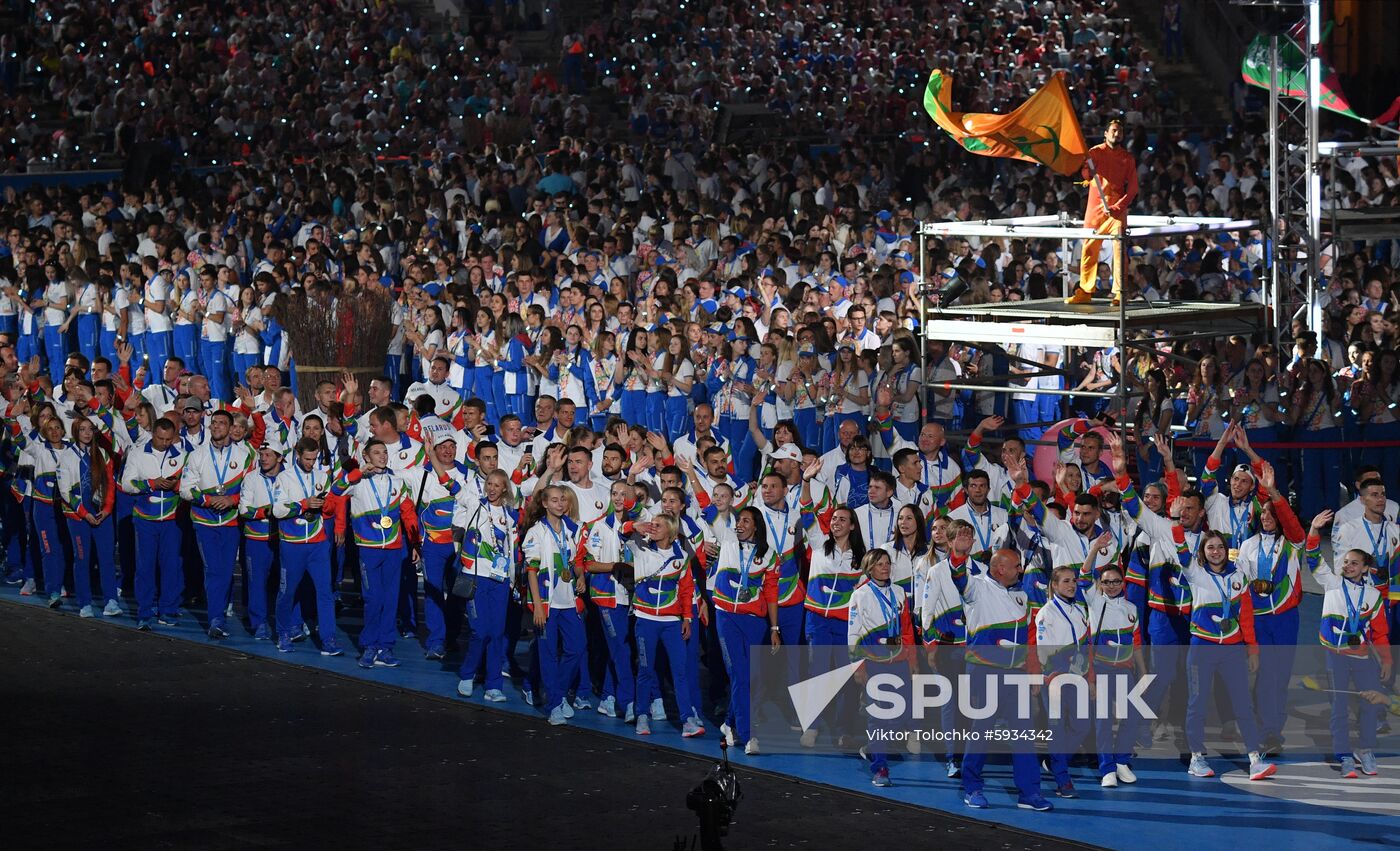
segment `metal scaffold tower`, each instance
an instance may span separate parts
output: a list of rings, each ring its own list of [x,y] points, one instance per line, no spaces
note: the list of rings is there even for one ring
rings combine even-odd
[[[1295,16],[1292,26],[1275,26],[1270,38],[1269,137],[1269,198],[1271,215],[1268,230],[1270,242],[1269,285],[1277,310],[1271,326],[1276,338],[1295,316],[1303,316],[1313,330],[1321,331],[1320,318],[1309,309],[1315,305],[1323,255],[1330,249],[1321,228],[1322,195],[1318,148],[1322,73],[1319,49],[1321,38],[1321,0],[1234,0],[1235,6],[1272,8],[1280,14],[1280,24]],[[1293,98],[1281,92],[1282,58],[1289,45],[1299,50],[1307,60],[1304,64],[1306,98]]]
[[[1013,354],[1019,344],[1047,344],[1098,349],[1117,348],[1127,361],[1130,354],[1142,351],[1158,353],[1160,345],[1231,334],[1248,335],[1263,327],[1272,304],[1266,291],[1263,303],[1195,302],[1150,303],[1143,298],[1124,298],[1116,307],[1106,303],[1069,305],[1057,298],[961,306],[942,303],[942,298],[922,298],[920,322],[925,340],[981,344],[998,349],[1010,361],[1045,370],[1044,366]],[[1112,242],[1120,252],[1133,240],[1246,231],[1261,224],[1258,220],[1234,220],[1227,218],[1130,215],[1120,234],[1101,234],[1078,219],[1065,214],[923,224],[919,230],[919,266],[926,269],[929,240],[956,237],[987,239],[1055,239],[1068,243],[1095,237]],[[944,390],[967,390],[995,393],[1060,393],[1060,390],[1035,390],[1017,385],[1011,380],[1028,374],[995,373],[979,375],[976,380],[940,384]],[[1126,412],[1130,396],[1136,395],[1125,379],[1111,392],[1077,391],[1076,395],[1109,399]],[[1063,367],[1033,374],[1065,375]]]

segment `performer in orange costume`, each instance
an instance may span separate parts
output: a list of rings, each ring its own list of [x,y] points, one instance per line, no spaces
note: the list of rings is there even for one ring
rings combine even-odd
[[[1137,196],[1139,187],[1135,157],[1119,144],[1123,134],[1122,122],[1114,118],[1107,126],[1103,143],[1090,149],[1081,173],[1088,179],[1089,193],[1088,206],[1085,213],[1085,226],[1103,234],[1120,235],[1126,223],[1129,208]],[[1088,304],[1095,290],[1102,239],[1090,239],[1084,241],[1080,265],[1080,280],[1078,289],[1065,300],[1071,304]],[[1122,245],[1115,242],[1113,254],[1113,303],[1118,304],[1122,283]]]

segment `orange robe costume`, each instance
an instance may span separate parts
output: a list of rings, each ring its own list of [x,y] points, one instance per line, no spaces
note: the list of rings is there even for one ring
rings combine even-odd
[[[1129,208],[1137,196],[1139,189],[1136,160],[1132,153],[1121,146],[1110,148],[1104,143],[1089,149],[1088,156],[1093,168],[1087,161],[1081,172],[1089,182],[1089,199],[1084,218],[1086,226],[1106,235],[1120,235],[1125,225]],[[1080,290],[1093,294],[1096,287],[1098,266],[1102,240],[1090,239],[1083,242],[1080,266]],[[1117,295],[1121,291],[1122,277],[1122,245],[1116,245],[1113,254],[1113,292]],[[1105,213],[1105,200],[1108,209]]]

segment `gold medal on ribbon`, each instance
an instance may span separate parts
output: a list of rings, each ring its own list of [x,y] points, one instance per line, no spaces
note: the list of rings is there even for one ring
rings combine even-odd
[[[391,528],[393,524],[392,518],[384,516],[379,519],[378,526],[381,528],[387,530]]]
[[[1230,548],[1228,551],[1228,556],[1231,561],[1237,560],[1240,552],[1238,548]]]

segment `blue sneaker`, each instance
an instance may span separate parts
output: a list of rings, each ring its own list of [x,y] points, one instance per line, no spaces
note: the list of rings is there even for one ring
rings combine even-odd
[[[283,634],[277,638],[276,648],[279,652],[286,653],[294,652],[293,638],[289,635]]]
[[[269,624],[263,623],[258,626],[253,636],[254,640],[261,641],[271,640],[272,636],[272,632]]]
[[[393,668],[398,667],[400,663],[389,649],[381,649],[377,651],[374,662],[375,666]]]
[[[524,689],[522,693],[524,701],[528,706],[535,706],[535,701],[533,691],[529,689]]]
[[[211,625],[208,631],[208,638],[215,640],[221,640],[229,638],[229,634],[221,623],[216,623]]]
[[[12,585],[10,586],[20,585],[25,581],[21,572],[15,571],[17,572],[9,572],[4,575],[3,581],[5,585]]]
[[[142,618],[137,621],[136,628],[140,631],[150,632],[152,629],[152,620],[148,618]]]
[[[51,609],[59,609],[62,604],[62,598],[60,594],[49,594],[48,607]]]
[[[1378,774],[1378,769],[1375,756],[1373,750],[1367,749],[1355,751],[1353,756],[1359,767],[1362,774],[1368,776],[1374,776]]]
[[[323,639],[320,653],[322,656],[333,657],[342,655],[343,651],[336,638],[331,635]]]
[[[446,654],[444,646],[439,644],[429,645],[425,653],[425,659],[432,660],[441,660],[445,659]]]
[[[1048,812],[1054,809],[1052,804],[1039,793],[1031,797],[1027,797],[1023,796],[1018,798],[1017,808],[1033,810],[1039,812]]]
[[[892,785],[890,778],[888,769],[878,769],[873,775],[872,782],[873,786],[884,788]]]
[[[366,669],[370,669],[374,667],[375,659],[377,652],[374,648],[369,648],[364,650],[358,660],[359,667]]]
[[[963,794],[963,800],[966,806],[975,809],[986,809],[990,806],[984,793],[981,790]]]
[[[291,635],[291,641],[296,642],[300,642],[311,636],[311,631],[308,625],[304,621],[300,627],[299,631]]]
[[[167,626],[177,626],[179,623],[179,614],[159,614],[157,617],[157,623]]]

